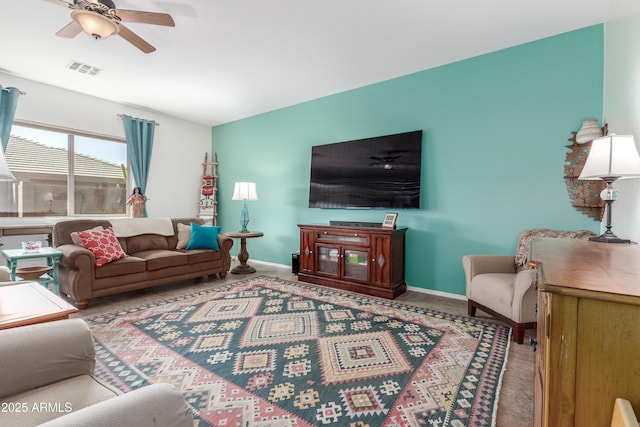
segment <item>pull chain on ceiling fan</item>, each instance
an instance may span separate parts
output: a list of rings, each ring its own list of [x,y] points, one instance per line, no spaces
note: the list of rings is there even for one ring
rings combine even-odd
[[[150,24],[175,27],[175,23],[170,14],[132,10],[118,9],[112,0],[74,0],[72,4],[62,0],[46,0],[53,3],[72,9],[71,15],[72,21],[55,34],[61,37],[73,38],[83,31],[96,39],[103,39],[115,34],[119,35],[145,53],[154,52],[155,48],[125,26],[122,22],[129,22]]]

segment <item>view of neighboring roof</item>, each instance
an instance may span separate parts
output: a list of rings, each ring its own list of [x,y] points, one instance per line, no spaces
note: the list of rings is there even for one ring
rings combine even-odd
[[[21,137],[11,135],[6,149],[5,156],[12,172],[16,173],[66,175],[68,174],[67,164],[68,150],[49,146]],[[100,177],[107,179],[123,179],[123,174],[120,165],[112,163],[75,152],[74,158],[75,176]]]

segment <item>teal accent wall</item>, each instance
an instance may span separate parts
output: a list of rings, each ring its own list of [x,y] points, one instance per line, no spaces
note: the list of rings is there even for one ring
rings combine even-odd
[[[515,254],[518,234],[524,229],[542,227],[571,230],[585,228],[598,232],[599,224],[571,208],[563,177],[563,170],[567,141],[587,117],[602,120],[603,90],[603,25],[597,25],[277,110],[212,128],[212,145],[219,162],[219,223],[225,231],[239,230],[240,201],[231,201],[234,181],[256,181],[259,201],[249,202],[250,221],[248,229],[263,231],[264,237],[247,241],[250,258],[290,266],[291,253],[299,249],[298,223],[327,223],[331,220],[382,222],[385,210],[309,209],[308,204],[311,146],[423,129],[422,207],[418,210],[399,210],[398,226],[408,227],[406,242],[406,281],[411,286],[464,295],[465,281],[460,258],[466,254]]]

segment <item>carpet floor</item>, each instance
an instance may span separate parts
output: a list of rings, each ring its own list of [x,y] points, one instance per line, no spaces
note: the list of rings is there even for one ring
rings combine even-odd
[[[263,276],[233,282],[164,300],[86,317],[96,340],[98,359],[96,375],[125,392],[155,382],[169,382],[181,390],[199,425],[228,426],[348,425],[353,426],[492,426],[495,422],[497,398],[509,348],[510,328],[493,322],[428,310],[400,303]]]

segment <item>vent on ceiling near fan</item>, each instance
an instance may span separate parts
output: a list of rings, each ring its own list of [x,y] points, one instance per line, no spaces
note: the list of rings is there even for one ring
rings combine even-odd
[[[92,76],[95,76],[104,70],[76,61],[71,61],[68,66],[68,69],[84,74]]]

